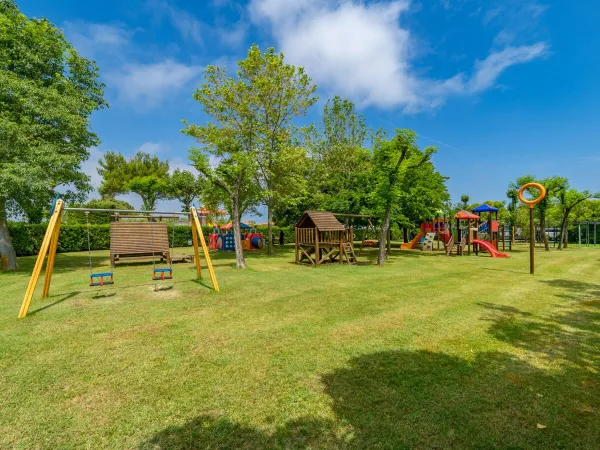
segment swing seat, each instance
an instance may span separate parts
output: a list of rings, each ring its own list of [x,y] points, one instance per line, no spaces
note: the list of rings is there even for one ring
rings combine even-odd
[[[156,268],[158,269],[154,269],[153,279],[154,281],[163,280],[168,280],[173,278],[172,268]]]
[[[102,273],[90,274],[90,286],[99,286],[110,285],[114,284],[113,272],[104,272],[106,273]],[[105,280],[104,278],[106,277],[110,277],[110,280]],[[101,281],[95,281],[98,277]]]

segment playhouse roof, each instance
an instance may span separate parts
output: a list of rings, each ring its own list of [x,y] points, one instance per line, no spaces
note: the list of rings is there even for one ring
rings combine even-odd
[[[470,220],[479,219],[479,216],[464,210],[460,210],[455,216],[456,219],[466,220]]]
[[[232,222],[229,223],[221,227],[221,229],[227,230],[231,229],[233,225]],[[240,222],[240,225],[241,229],[248,229],[253,228],[248,225],[244,223]]]
[[[343,224],[339,222],[333,213],[322,211],[306,211],[297,223],[296,228],[317,228],[321,231],[342,231],[345,229]]]
[[[472,212],[478,212],[476,213],[487,212],[497,212],[500,210],[499,209],[484,203],[484,204],[481,205],[473,209]]]

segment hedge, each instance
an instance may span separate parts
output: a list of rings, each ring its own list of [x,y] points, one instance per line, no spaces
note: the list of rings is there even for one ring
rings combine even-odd
[[[46,224],[9,223],[9,230],[17,256],[25,256],[38,254],[46,229]],[[58,246],[58,252],[76,252],[88,250],[87,226],[83,224],[68,224],[62,223]],[[110,225],[106,224],[90,225],[90,245],[92,250],[106,250],[110,248]],[[173,228],[175,232],[174,241],[174,247],[187,247],[192,238],[191,233],[191,227],[185,226],[177,226],[173,227],[169,225],[168,230],[170,244],[173,239]],[[273,236],[278,243],[280,231],[284,230],[284,243],[294,243],[294,227],[281,227],[273,226]],[[401,240],[401,230],[393,229],[392,236],[393,240]],[[258,226],[257,231],[267,237],[267,226]],[[361,240],[364,230],[355,230],[355,240]],[[213,232],[213,227],[204,226],[203,231],[205,236]],[[370,238],[378,239],[379,235],[374,236],[372,232]]]
[[[47,224],[9,223],[9,231],[17,256],[23,256],[34,255],[38,253],[46,231]],[[82,224],[62,224],[59,237],[58,252],[76,252],[88,250],[88,243],[87,226]],[[90,246],[92,250],[106,250],[110,248],[110,224],[101,225],[90,225]],[[187,247],[192,238],[191,227],[183,226],[168,226],[170,244],[173,240],[173,229],[174,231],[174,247]],[[294,232],[292,227],[281,228],[273,226],[273,235],[278,242],[280,230],[284,231],[285,243],[294,242]],[[213,232],[213,227],[204,226],[203,231],[205,236]],[[258,227],[257,231],[267,236],[267,227]]]

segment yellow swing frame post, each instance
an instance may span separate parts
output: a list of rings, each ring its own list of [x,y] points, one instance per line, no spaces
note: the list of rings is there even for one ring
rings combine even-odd
[[[192,235],[197,273],[198,278],[201,278],[201,273],[198,242],[198,237],[199,237],[203,252],[206,260],[209,273],[213,287],[216,292],[219,292],[219,286],[214,271],[208,248],[203,234],[199,218],[198,213],[195,207],[190,207],[192,230]]]
[[[42,298],[47,298],[49,294],[61,224],[65,206],[63,200],[58,199],[55,204],[37,259],[19,312],[18,318],[22,318],[26,317],[28,311],[47,255],[48,257],[46,268]],[[202,279],[201,270],[199,248],[199,239],[204,254],[214,290],[219,293],[219,286],[214,271],[208,248],[202,230],[197,211],[194,207],[190,207],[190,212],[195,262],[198,278]]]
[[[48,298],[55,259],[61,222],[64,210],[64,203],[61,199],[57,199],[53,212],[48,223],[48,225],[27,289],[18,317],[23,319],[27,314],[40,275],[43,267],[46,255],[48,255],[42,298]]]

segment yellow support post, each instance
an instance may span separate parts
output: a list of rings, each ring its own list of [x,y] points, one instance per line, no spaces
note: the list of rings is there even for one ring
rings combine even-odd
[[[197,236],[199,236],[205,258],[213,286],[216,292],[219,292],[219,288],[212,264],[209,252],[205,241],[200,223],[197,212],[197,210],[193,207],[190,208],[191,216],[192,220],[195,225]]]
[[[192,237],[194,252],[195,263],[197,272],[197,277],[199,280],[202,276],[201,271],[201,264],[199,252],[199,248],[197,231],[195,222],[192,218],[191,227],[192,225]]]
[[[43,289],[42,294],[42,298],[46,298],[48,297],[55,261],[57,247],[61,225],[62,219],[62,211],[61,211],[55,227],[55,230],[50,244],[47,264],[46,265],[46,270]]]
[[[27,314],[44,262],[45,258],[50,246],[50,244],[55,232],[56,225],[62,214],[64,204],[62,200],[58,199],[56,203],[53,213],[49,220],[48,227],[43,240],[27,289],[18,317],[19,318],[24,318]]]

